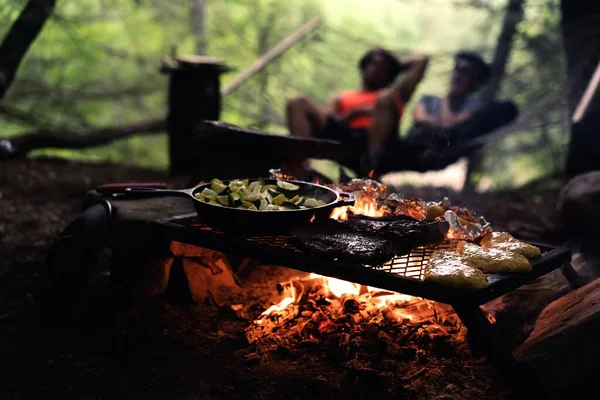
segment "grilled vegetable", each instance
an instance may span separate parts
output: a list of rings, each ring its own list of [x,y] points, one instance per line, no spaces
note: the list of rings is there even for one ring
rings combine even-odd
[[[298,194],[300,187],[290,182],[282,181],[277,181],[277,185],[269,184],[265,184],[264,180],[260,179],[256,181],[242,180],[233,180],[227,185],[218,179],[213,179],[210,183],[210,188],[205,188],[201,192],[194,195],[196,199],[217,206],[236,208],[259,211],[274,211],[306,209],[322,206],[326,204],[325,202]]]

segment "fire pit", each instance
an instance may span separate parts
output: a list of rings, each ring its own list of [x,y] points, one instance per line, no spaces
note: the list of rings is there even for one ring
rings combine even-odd
[[[474,353],[486,356],[508,380],[525,379],[522,368],[498,337],[493,320],[479,306],[559,268],[573,286],[579,286],[578,277],[571,267],[569,250],[536,243],[543,255],[532,260],[533,272],[519,275],[492,275],[483,289],[454,288],[422,280],[429,257],[436,250],[453,248],[462,233],[451,229],[446,240],[439,244],[416,247],[408,254],[395,257],[382,265],[373,266],[323,258],[299,249],[290,236],[242,236],[214,230],[182,204],[175,210],[189,210],[176,216],[164,218],[148,218],[163,213],[167,204],[164,199],[146,200],[144,211],[133,207],[132,202],[116,200],[112,202],[121,214],[113,229],[111,244],[114,260],[113,281],[122,282],[133,275],[132,270],[142,271],[142,261],[168,257],[176,242],[187,248],[197,248],[199,253],[217,252],[253,260],[260,264],[281,266],[311,273],[307,276],[278,284],[281,301],[258,317],[245,332],[249,342],[253,342],[277,333],[274,337],[283,343],[291,341],[305,345],[326,345],[340,357],[349,357],[361,348],[360,342],[370,335],[377,335],[379,343],[386,343],[386,350],[413,359],[432,342],[459,340],[466,335]],[[361,203],[360,197],[354,207],[363,207],[365,214],[378,217],[383,215],[375,203]],[[335,210],[335,218],[344,220],[352,210]],[[419,215],[424,211],[411,205],[409,211]],[[386,330],[368,328],[385,325]],[[179,199],[167,199],[171,205]]]

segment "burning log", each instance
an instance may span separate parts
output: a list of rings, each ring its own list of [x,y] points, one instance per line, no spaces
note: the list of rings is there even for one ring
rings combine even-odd
[[[281,302],[265,311],[246,331],[247,340],[252,343],[268,339],[285,346],[309,346],[323,352],[333,359],[341,361],[355,358],[366,359],[382,350],[389,356],[403,360],[412,360],[425,356],[424,349],[436,354],[446,355],[452,352],[459,354],[457,347],[464,345],[464,330],[459,320],[450,307],[414,297],[386,292],[375,288],[360,286],[352,283],[311,274],[309,278],[299,278],[277,284],[277,291],[284,298]]]
[[[344,293],[340,299],[344,313],[348,313],[353,314],[365,309],[365,303],[360,301],[362,300],[356,295],[352,293]]]
[[[282,307],[281,303],[268,309],[269,313],[254,321],[254,322],[246,331],[246,337],[249,343],[253,343],[261,338],[274,332],[275,331],[286,322],[295,318],[298,314],[298,306],[289,301],[289,304],[284,304]]]

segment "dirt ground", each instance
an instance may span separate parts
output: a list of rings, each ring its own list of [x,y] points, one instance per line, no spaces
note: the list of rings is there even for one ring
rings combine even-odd
[[[253,318],[243,319],[229,308],[206,304],[193,306],[171,303],[161,299],[115,313],[111,307],[107,270],[109,254],[103,255],[73,320],[53,324],[43,323],[36,314],[34,306],[46,251],[52,240],[80,210],[82,197],[86,191],[102,183],[132,181],[170,181],[162,172],[112,165],[85,164],[47,159],[30,159],[0,163],[0,348],[1,369],[0,390],[3,399],[71,398],[78,399],[110,399],[131,397],[149,399],[215,399],[226,398],[263,399],[296,398],[351,399],[365,398],[430,399],[501,399],[510,397],[496,373],[484,360],[473,358],[466,350],[448,357],[432,356],[417,361],[377,360],[377,353],[364,363],[337,362],[318,352],[282,348],[265,343],[249,345],[243,333]],[[499,228],[522,231],[524,237],[540,240],[551,240],[551,217],[557,192],[556,186],[531,192],[521,191],[500,195],[463,195],[444,190],[404,188],[407,193],[437,199],[444,195],[483,214]],[[255,317],[274,301],[274,284],[299,273],[276,267],[261,267],[246,281],[243,293],[231,299],[232,303],[252,304]]]

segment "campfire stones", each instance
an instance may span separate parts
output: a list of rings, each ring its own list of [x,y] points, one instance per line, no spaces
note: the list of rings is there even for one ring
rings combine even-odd
[[[148,275],[145,280],[146,286],[152,288],[152,283],[155,283],[154,290],[148,291],[146,295],[153,296],[164,293],[166,289],[165,285],[172,277],[171,273],[175,261],[179,262],[185,277],[185,282],[193,303],[200,304],[210,298],[218,305],[223,304],[220,300],[221,288],[228,288],[235,291],[241,288],[226,258],[222,253],[174,241],[170,246],[172,257],[162,260],[162,268],[156,267],[154,275]]]

